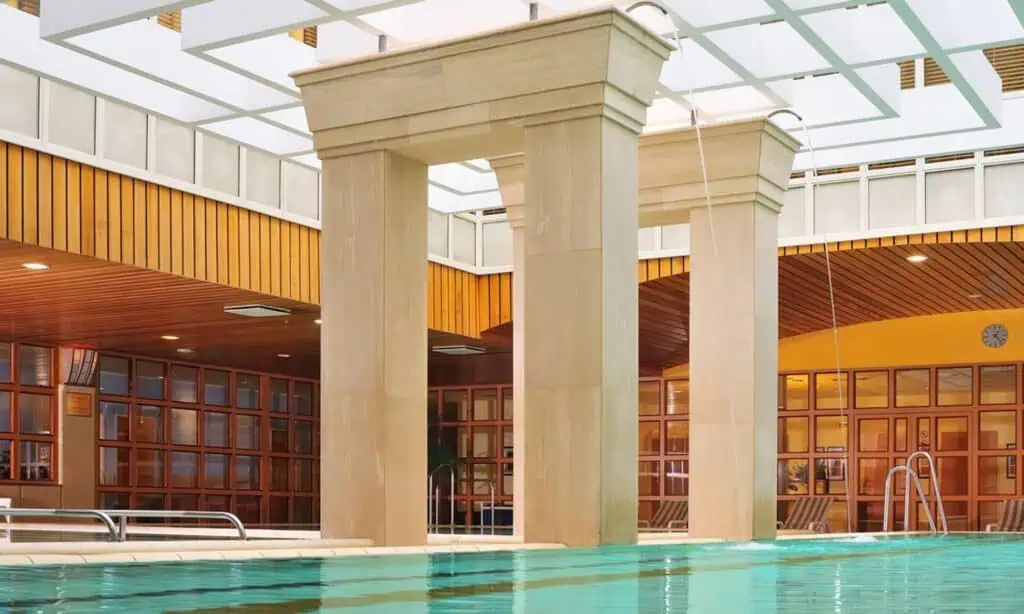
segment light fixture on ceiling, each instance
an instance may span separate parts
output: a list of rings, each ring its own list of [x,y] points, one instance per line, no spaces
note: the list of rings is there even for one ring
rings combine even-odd
[[[192,354],[196,351],[195,350],[188,348],[178,348],[175,350],[179,353],[184,354]]]
[[[175,341],[180,339],[180,337],[175,335],[171,335],[167,334],[169,335],[163,335],[162,334],[161,339],[169,341]]]
[[[907,260],[912,263],[918,264],[928,260],[928,257],[922,254],[914,254],[906,257]]]
[[[28,262],[21,265],[26,269],[36,271],[46,270],[50,268],[47,264],[36,262]]]
[[[314,322],[315,324],[320,325],[322,324],[322,320],[320,319],[315,319]]]
[[[967,298],[971,300],[977,300],[983,298],[983,295],[978,293],[975,293],[967,295]]]
[[[247,317],[261,318],[264,317],[273,317],[288,316],[292,311],[286,308],[255,304],[224,306],[225,313]]]
[[[286,359],[291,357],[291,355],[287,353],[278,353],[277,356],[279,358]]]
[[[433,346],[432,351],[443,354],[456,356],[473,355],[486,353],[486,349],[477,346],[461,345],[452,345],[448,346]]]

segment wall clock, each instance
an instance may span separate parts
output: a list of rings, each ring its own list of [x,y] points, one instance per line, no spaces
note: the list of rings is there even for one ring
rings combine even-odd
[[[989,348],[996,349],[1001,348],[1006,345],[1008,338],[1008,330],[1004,324],[994,323],[985,327],[982,333],[982,340],[985,346]]]

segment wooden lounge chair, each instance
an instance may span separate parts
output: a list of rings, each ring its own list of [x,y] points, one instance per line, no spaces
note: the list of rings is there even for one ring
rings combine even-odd
[[[1024,499],[1013,499],[1005,501],[1001,512],[999,522],[995,524],[989,524],[985,527],[986,532],[1024,532]]]
[[[661,504],[652,518],[650,522],[641,520],[638,524],[641,529],[649,531],[666,531],[671,532],[675,530],[683,530],[687,528],[688,524],[688,501],[669,500],[665,501]]]
[[[827,515],[829,507],[833,501],[833,497],[804,497],[795,501],[790,507],[786,520],[778,523],[778,529],[793,531],[807,531],[819,533],[826,533],[829,529]]]

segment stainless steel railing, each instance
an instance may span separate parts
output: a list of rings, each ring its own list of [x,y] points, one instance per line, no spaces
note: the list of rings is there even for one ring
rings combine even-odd
[[[455,510],[454,499],[456,487],[456,471],[454,465],[450,463],[443,463],[432,470],[428,477],[428,486],[427,490],[428,504],[428,533],[435,528],[440,531],[439,519],[441,494],[440,491],[440,486],[435,486],[435,475],[439,470],[448,469],[450,476],[450,495],[451,499],[450,510],[450,533],[454,535],[455,527]]]
[[[191,519],[215,519],[226,520],[231,523],[238,532],[239,538],[244,541],[248,539],[248,533],[241,520],[232,513],[220,511],[165,510],[96,510],[100,513],[117,519],[117,529],[118,541],[125,541],[127,537],[127,531],[128,519],[133,518]]]
[[[119,531],[110,515],[99,510],[63,509],[33,508],[2,508],[0,512],[0,516],[13,517],[44,517],[67,518],[90,518],[100,520],[106,527],[110,535],[111,541],[121,541]]]
[[[927,451],[919,450],[907,457],[906,464],[894,467],[887,474],[885,488],[883,518],[883,531],[888,532],[889,528],[890,510],[892,501],[892,482],[898,472],[904,472],[905,476],[904,503],[904,532],[909,531],[909,527],[912,492],[910,488],[912,481],[925,511],[927,520],[932,534],[938,534],[938,529],[934,517],[931,511],[928,498],[923,488],[918,474],[913,468],[913,461],[920,457],[927,460],[935,495],[936,507],[942,523],[942,535],[948,535],[949,531],[947,519],[941,495],[936,463],[933,456]]]

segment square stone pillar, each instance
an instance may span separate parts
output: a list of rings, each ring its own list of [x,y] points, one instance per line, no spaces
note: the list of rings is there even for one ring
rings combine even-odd
[[[427,166],[386,150],[327,159],[323,163],[322,267],[321,386],[322,391],[321,420],[321,531],[323,538],[371,538],[378,545],[420,545],[425,543],[427,512],[425,489],[427,458],[426,397],[427,375]]]

